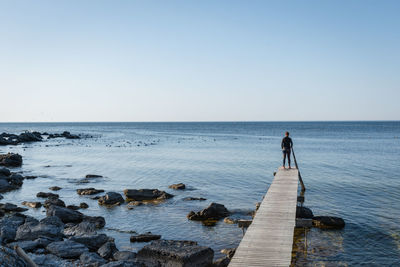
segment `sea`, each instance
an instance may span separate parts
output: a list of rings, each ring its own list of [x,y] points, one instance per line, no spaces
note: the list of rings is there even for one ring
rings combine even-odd
[[[58,193],[67,205],[86,202],[90,208],[81,211],[88,215],[105,217],[106,227],[101,231],[114,238],[117,246],[121,250],[137,251],[146,244],[140,243],[131,243],[129,239],[132,234],[149,232],[161,235],[163,239],[197,241],[199,245],[211,247],[215,252],[215,259],[222,257],[220,249],[237,247],[243,236],[242,228],[220,221],[214,226],[206,226],[199,222],[187,220],[187,214],[191,211],[199,211],[213,202],[225,205],[232,213],[234,218],[251,219],[250,213],[255,209],[256,203],[261,201],[273,179],[273,174],[282,164],[281,140],[285,131],[289,131],[294,143],[294,148],[299,168],[306,187],[304,206],[309,207],[315,215],[339,216],[345,220],[346,226],[340,230],[325,230],[311,228],[300,235],[298,252],[293,253],[292,266],[400,266],[400,121],[348,121],[342,122],[188,122],[52,123],[0,123],[0,132],[17,133],[32,131],[59,133],[66,131],[86,137],[75,140],[59,138],[11,146],[0,146],[0,153],[18,153],[23,156],[23,166],[12,171],[39,177],[32,180],[26,180],[20,189],[3,194],[3,203],[8,202],[20,205],[22,201],[40,201],[36,196],[37,191],[49,192],[49,187],[58,186],[62,188]],[[126,204],[110,208],[100,206],[88,196],[78,196],[75,189],[93,187],[123,194],[124,189],[154,188],[174,194],[173,198],[156,205],[144,205],[131,208]],[[45,217],[45,208],[35,209],[30,208],[26,213],[39,219]],[[167,187],[176,183],[185,183],[186,190],[173,190]],[[86,174],[96,174],[104,177],[82,183]],[[206,201],[183,201],[187,197],[203,197]]]

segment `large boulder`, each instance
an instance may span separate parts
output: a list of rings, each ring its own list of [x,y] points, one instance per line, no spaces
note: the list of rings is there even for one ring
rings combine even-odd
[[[108,192],[103,196],[98,199],[98,203],[101,205],[118,205],[124,203],[124,200],[120,193],[112,192]]]
[[[96,228],[103,228],[105,226],[106,222],[104,218],[105,217],[99,216],[88,216],[84,215],[83,220],[84,221],[89,222],[95,224]]]
[[[90,251],[96,251],[104,244],[109,240],[108,236],[104,234],[83,234],[85,235],[81,235],[71,236],[69,240],[83,244],[87,247],[88,247]]]
[[[9,169],[2,167],[0,167],[0,176],[5,176],[7,177],[11,175],[11,173]]]
[[[21,258],[17,255],[15,251],[6,247],[2,246],[0,246],[0,266],[3,267],[26,267],[28,266],[26,262]]]
[[[5,170],[3,174],[0,174],[0,192],[5,192],[17,189],[21,187],[23,183],[24,178],[22,175],[14,173],[10,173],[8,176],[6,171]]]
[[[136,255],[138,255],[134,252],[128,251],[118,251],[113,254],[113,258],[117,261],[121,261],[119,260],[126,261],[136,261]]]
[[[18,137],[18,142],[35,142],[42,141],[42,138],[40,133],[36,132],[24,132],[26,133],[21,133]]]
[[[10,167],[20,167],[22,164],[23,160],[21,155],[12,153],[7,153],[9,154],[0,154],[0,164],[1,166]]]
[[[44,207],[47,208],[48,208],[53,205],[55,206],[66,207],[65,202],[62,200],[56,197],[49,197],[44,203]]]
[[[126,195],[127,200],[131,201],[132,200],[136,201],[151,200],[159,200],[168,199],[173,197],[173,195],[165,192],[166,191],[161,191],[157,189],[125,189],[124,191],[125,197]]]
[[[88,252],[88,248],[84,245],[81,243],[75,242],[71,240],[67,240],[63,241],[59,241],[50,243],[46,248],[46,250],[55,255],[62,258],[69,259],[74,259],[79,258],[82,253],[87,252]]]
[[[64,224],[58,217],[53,216],[51,217],[47,217],[43,219],[39,223],[31,222],[26,222],[22,225],[18,227],[15,239],[18,240],[34,240],[41,237],[46,237],[55,240],[62,240],[63,236]]]
[[[76,265],[69,261],[56,256],[51,254],[38,254],[28,253],[28,255],[38,266],[43,267],[56,267],[54,266],[61,267],[76,267]]]
[[[17,206],[17,205],[10,203],[4,203],[6,204],[0,203],[0,210],[4,212],[20,212],[27,211],[28,209],[20,207]]]
[[[345,227],[345,222],[342,218],[330,216],[314,216],[312,220],[312,223],[314,227],[325,229],[340,229]]]
[[[63,207],[51,205],[47,210],[46,213],[47,216],[56,216],[60,218],[62,222],[67,223],[80,223],[83,219],[83,214],[77,211],[76,211]]]
[[[146,265],[152,266],[189,267],[189,266],[204,267],[211,265],[213,260],[214,252],[211,248],[197,245],[197,242],[189,241],[161,240],[157,240],[148,245],[147,245],[138,252],[137,257],[138,261],[142,262]]]
[[[214,220],[218,220],[226,217],[230,214],[229,212],[224,205],[216,203],[211,203],[208,207],[198,212],[191,211],[187,216],[189,220],[198,220],[200,221],[213,219]]]

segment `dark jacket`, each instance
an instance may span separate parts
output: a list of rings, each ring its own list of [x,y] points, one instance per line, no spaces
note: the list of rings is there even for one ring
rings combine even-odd
[[[281,148],[286,150],[287,149],[291,149],[293,145],[292,139],[289,137],[287,136],[283,138],[281,144]]]

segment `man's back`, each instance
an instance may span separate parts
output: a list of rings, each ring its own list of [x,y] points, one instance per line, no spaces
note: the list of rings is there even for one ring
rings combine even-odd
[[[292,139],[289,137],[287,136],[283,138],[282,141],[281,145],[282,149],[291,149],[291,148],[293,144]]]

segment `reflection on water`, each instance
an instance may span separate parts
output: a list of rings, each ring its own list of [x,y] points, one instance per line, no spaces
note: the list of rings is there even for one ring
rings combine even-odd
[[[23,171],[25,175],[38,175],[37,179],[24,181],[22,189],[4,194],[4,201],[19,204],[23,201],[37,201],[35,194],[56,185],[64,188],[57,192],[67,205],[85,202],[90,205],[85,214],[105,217],[107,224],[103,231],[114,237],[119,248],[138,250],[143,244],[129,243],[130,232],[162,234],[162,238],[193,240],[214,249],[218,258],[220,249],[237,247],[242,237],[242,230],[236,226],[219,221],[212,227],[188,220],[186,216],[191,210],[198,211],[213,202],[224,204],[230,210],[238,211],[235,216],[246,216],[245,212],[254,210],[256,202],[261,200],[273,178],[273,173],[281,163],[280,140],[284,131],[290,130],[296,149],[296,155],[307,190],[305,205],[311,208],[315,215],[327,215],[343,217],[347,226],[341,231],[325,231],[312,228],[307,234],[307,248],[305,250],[304,233],[300,233],[296,247],[296,266],[355,266],[363,264],[367,266],[396,266],[399,261],[400,210],[397,203],[400,198],[400,179],[398,171],[400,140],[400,122],[308,122],[278,123],[249,122],[245,123],[80,123],[50,124],[0,124],[0,132],[20,132],[24,130],[55,132],[69,131],[74,134],[78,133],[92,135],[93,138],[77,140],[54,139],[39,143],[26,144],[13,147],[0,147],[0,152],[18,152],[24,157],[24,166],[14,171]],[[130,208],[128,204],[112,208],[101,207],[89,196],[76,195],[76,188],[92,187],[122,193],[124,189],[156,188],[172,193],[175,197],[157,205],[143,205]],[[184,182],[191,190],[171,190],[168,185]],[[44,208],[36,210],[31,209],[26,213],[39,218],[45,216]],[[86,174],[98,174],[104,177],[100,179],[85,179]],[[206,198],[206,201],[183,201],[186,197]]]

